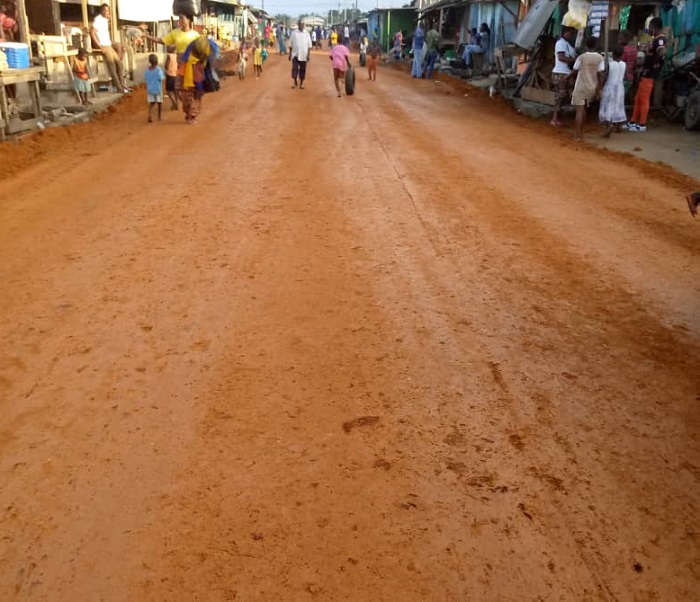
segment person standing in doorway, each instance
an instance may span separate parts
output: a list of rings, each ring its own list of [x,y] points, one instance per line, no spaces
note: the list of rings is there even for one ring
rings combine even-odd
[[[554,93],[554,110],[550,124],[555,127],[560,127],[561,123],[559,119],[559,115],[563,103],[569,94],[569,84],[573,66],[576,61],[576,53],[574,48],[571,44],[575,34],[575,29],[566,27],[562,31],[562,33],[555,45],[555,63],[552,75],[552,85]]]
[[[293,83],[292,88],[297,88],[304,89],[304,83],[306,76],[307,65],[310,59],[312,43],[309,34],[306,30],[301,19],[298,23],[298,29],[293,32],[290,40],[289,59],[292,63],[292,75]]]
[[[631,121],[628,126],[629,132],[645,132],[647,119],[650,107],[650,102],[655,80],[660,76],[663,68],[668,47],[668,41],[662,34],[663,24],[660,18],[656,17],[650,20],[649,29],[650,33],[653,37],[651,44],[647,47],[634,105],[634,109]]]
[[[414,32],[413,45],[412,44],[413,52],[413,60],[411,76],[414,78],[422,78],[422,52],[425,39],[423,30],[421,26],[421,22],[419,21]]]
[[[427,48],[426,61],[426,79],[432,79],[434,67],[438,57],[439,34],[435,22],[426,36],[426,44]]]
[[[95,18],[90,32],[93,45],[93,49],[97,49],[101,51],[111,79],[114,86],[118,92],[125,94],[130,92],[123,79],[124,66],[116,51],[114,50],[110,32],[110,26],[111,12],[108,4],[102,4],[100,8],[100,14]]]

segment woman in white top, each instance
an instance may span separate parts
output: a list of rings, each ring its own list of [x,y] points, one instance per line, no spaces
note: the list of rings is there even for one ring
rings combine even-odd
[[[555,47],[555,62],[552,74],[552,88],[555,94],[554,103],[554,110],[550,124],[555,127],[560,127],[559,113],[563,103],[569,94],[569,86],[572,69],[577,57],[575,50],[571,44],[575,34],[575,29],[566,27],[562,31],[561,37],[557,41]]]

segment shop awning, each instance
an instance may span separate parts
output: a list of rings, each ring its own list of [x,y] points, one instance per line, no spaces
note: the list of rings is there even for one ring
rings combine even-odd
[[[514,44],[526,50],[531,50],[535,45],[547,22],[550,18],[559,3],[559,0],[536,0],[529,10],[527,14],[518,27],[517,31],[513,40]]]
[[[437,0],[439,1],[424,7],[419,11],[419,16],[422,17],[423,15],[438,11],[444,9],[451,8],[460,5],[465,5],[468,3],[467,0]]]
[[[148,3],[141,0],[119,0],[118,5],[118,10],[119,18],[128,21],[140,21],[147,22],[166,21],[172,18],[172,9],[173,5],[172,0],[148,0]]]

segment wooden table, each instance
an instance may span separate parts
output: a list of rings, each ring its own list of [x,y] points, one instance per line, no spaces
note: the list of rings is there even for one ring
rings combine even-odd
[[[44,72],[43,67],[31,67],[26,69],[11,69],[0,71],[0,121],[4,121],[5,125],[0,130],[0,139],[4,140],[5,134],[13,134],[23,130],[35,127],[42,115],[39,82]],[[8,97],[5,86],[27,83],[29,87],[34,109],[34,118],[27,120],[22,120],[10,116]]]

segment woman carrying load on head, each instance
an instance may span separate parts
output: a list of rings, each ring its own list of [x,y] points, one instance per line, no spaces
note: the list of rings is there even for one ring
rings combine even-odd
[[[176,47],[178,67],[176,85],[176,89],[181,100],[186,123],[194,123],[201,108],[201,95],[196,88],[196,78],[202,77],[203,69],[195,52],[188,52],[192,43],[200,39],[200,34],[192,28],[193,18],[192,14],[180,14],[178,20],[178,28],[173,30],[161,38],[148,34],[144,37],[154,42],[168,46],[172,45]]]

